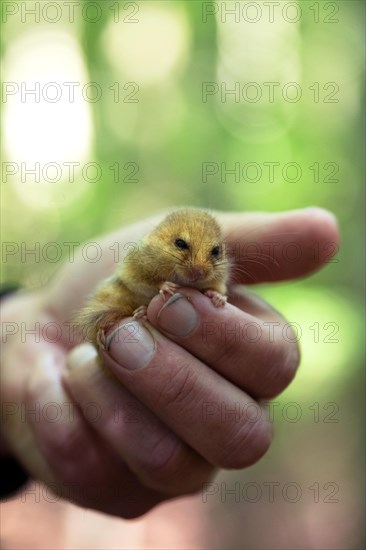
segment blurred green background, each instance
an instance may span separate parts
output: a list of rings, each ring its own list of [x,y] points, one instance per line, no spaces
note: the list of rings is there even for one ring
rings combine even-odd
[[[316,205],[332,210],[340,221],[342,240],[339,254],[327,267],[307,280],[257,288],[259,292],[302,328],[302,367],[293,385],[278,398],[280,412],[289,401],[300,404],[302,415],[298,422],[289,422],[276,412],[277,437],[273,449],[259,464],[242,473],[230,473],[229,480],[262,480],[298,481],[307,497],[294,504],[282,500],[273,504],[216,501],[210,512],[223,527],[215,535],[216,547],[240,548],[240,534],[245,530],[248,548],[362,548],[361,473],[364,443],[362,434],[364,322],[363,310],[364,252],[364,3],[359,1],[313,2],[214,2],[182,1],[108,2],[93,2],[23,2],[4,2],[2,44],[3,79],[2,98],[2,281],[16,281],[29,288],[43,286],[67,256],[67,242],[80,242],[171,206],[190,205],[237,211],[278,211]],[[321,488],[320,502],[314,502],[308,487],[316,482],[338,484],[337,503],[323,502],[327,491]],[[207,533],[207,548],[214,544],[210,528]],[[333,410],[336,423],[325,417]]]

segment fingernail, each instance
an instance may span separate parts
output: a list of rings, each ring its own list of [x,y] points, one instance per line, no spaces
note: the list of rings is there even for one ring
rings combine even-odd
[[[155,342],[150,332],[140,323],[132,321],[123,324],[116,328],[106,339],[106,349],[110,356],[121,366],[129,370],[135,370],[144,368],[150,361],[155,351]]]
[[[187,298],[177,292],[165,303],[159,312],[157,317],[158,325],[165,331],[173,335],[183,337],[191,333],[198,324],[199,318],[194,308]]]
[[[90,360],[96,358],[97,354],[95,347],[90,344],[86,343],[82,344],[71,351],[67,358],[67,362],[66,363],[67,367],[71,370],[75,369],[84,364]]]

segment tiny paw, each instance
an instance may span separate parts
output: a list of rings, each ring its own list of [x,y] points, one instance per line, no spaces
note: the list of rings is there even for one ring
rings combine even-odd
[[[134,310],[133,314],[133,318],[136,319],[146,318],[147,310],[147,306],[143,305]]]
[[[165,294],[174,295],[179,288],[179,285],[169,281],[165,281],[160,287],[159,293],[161,294],[165,302]]]
[[[215,307],[223,307],[227,302],[227,296],[225,296],[216,291],[212,290],[205,290],[204,295],[208,297],[211,301]]]

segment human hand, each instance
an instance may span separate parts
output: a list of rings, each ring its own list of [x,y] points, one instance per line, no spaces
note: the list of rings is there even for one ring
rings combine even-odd
[[[217,310],[203,294],[191,289],[180,289],[183,297],[166,305],[158,295],[148,306],[148,331],[139,323],[123,322],[116,331],[104,360],[115,376],[109,375],[97,365],[95,349],[86,343],[76,347],[67,324],[97,283],[116,270],[114,242],[135,243],[158,218],[147,223],[137,224],[110,235],[100,242],[103,253],[100,262],[91,264],[80,254],[74,263],[65,266],[54,281],[42,291],[18,294],[5,300],[3,307],[3,325],[7,331],[2,363],[2,372],[3,432],[11,450],[35,478],[42,480],[59,494],[81,505],[124,517],[133,517],[144,513],[160,501],[197,490],[211,477],[216,467],[241,468],[257,461],[270,445],[271,429],[262,400],[272,398],[285,388],[294,376],[298,363],[298,343],[282,339],[282,329],[285,322],[277,312],[247,291],[231,289],[228,305]],[[279,214],[219,214],[228,244],[236,258],[236,280],[243,284],[290,279],[306,275],[331,258],[326,244],[339,242],[336,222],[331,215],[317,208]],[[252,242],[262,254],[251,261],[235,252],[238,242],[244,252]],[[29,329],[39,322],[38,337],[15,329],[21,323]],[[292,242],[301,253],[296,261],[283,252]],[[319,257],[314,255],[313,243],[318,243]],[[268,243],[276,244],[268,255]],[[23,407],[36,412],[26,414]]]

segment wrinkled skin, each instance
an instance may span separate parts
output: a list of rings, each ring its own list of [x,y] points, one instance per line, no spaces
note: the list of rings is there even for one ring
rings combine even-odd
[[[113,332],[123,338],[112,338],[103,359],[113,374],[99,366],[94,348],[89,344],[78,345],[67,324],[97,284],[116,269],[112,243],[135,243],[161,216],[124,228],[98,241],[103,249],[102,260],[92,265],[79,255],[73,263],[67,263],[47,286],[37,291],[23,291],[4,298],[2,306],[3,339],[1,394],[3,412],[2,419],[1,452],[15,455],[33,477],[46,483],[58,494],[83,506],[126,518],[142,515],[159,502],[199,490],[218,468],[243,468],[256,462],[269,448],[273,427],[267,419],[265,401],[279,394],[292,381],[299,363],[298,344],[283,338],[281,329],[286,322],[281,315],[246,289],[230,288],[225,307],[215,308],[208,298],[196,290],[185,288],[178,290],[182,297],[168,303],[161,294],[154,297],[147,310],[148,323],[144,326],[124,325]],[[230,249],[234,251],[253,242],[264,254],[251,260],[233,252],[235,281],[244,285],[293,279],[310,274],[330,259],[328,243],[338,243],[338,231],[334,217],[318,208],[276,214],[217,214]],[[145,359],[144,368],[137,369],[141,356],[127,345],[126,334],[137,346],[145,329],[153,344],[153,351]],[[235,331],[250,323],[260,328],[261,337],[254,342]],[[292,242],[301,253],[295,261],[283,252]],[[249,413],[239,416],[225,413],[236,405]],[[187,327],[182,321],[193,307],[194,322]],[[23,331],[20,324],[27,329],[36,327],[37,336]],[[314,243],[318,243],[319,256],[314,256]],[[271,333],[268,323],[275,323]]]

